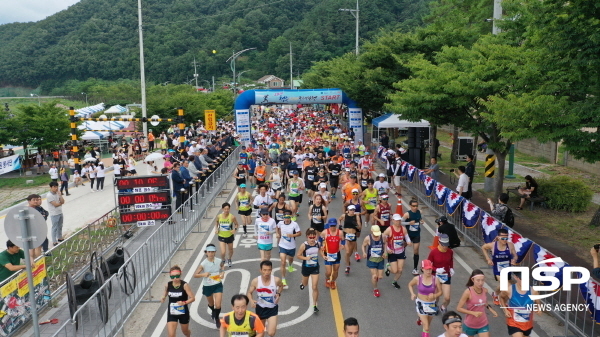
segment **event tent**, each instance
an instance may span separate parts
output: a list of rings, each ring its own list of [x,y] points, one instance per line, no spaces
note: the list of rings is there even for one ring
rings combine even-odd
[[[379,138],[380,129],[392,128],[396,128],[401,129],[412,127],[430,127],[430,123],[428,121],[422,120],[418,122],[413,122],[406,120],[399,119],[402,115],[398,114],[389,113],[373,119],[372,123],[374,127],[373,134],[373,140],[378,140]],[[375,135],[375,128],[377,128],[377,132]]]
[[[123,129],[129,126],[130,122],[105,121],[87,121],[78,126],[78,128],[84,130],[111,130],[118,131]]]
[[[88,118],[93,114],[97,112],[99,112],[105,109],[104,107],[104,103],[101,103],[96,105],[82,108],[80,109],[75,110],[76,114],[74,115],[77,117],[84,118]]]
[[[108,132],[87,131],[82,135],[83,136],[79,139],[84,140],[97,140],[106,138],[109,136],[109,132]]]
[[[118,113],[123,113],[127,112],[127,108],[124,107],[119,105],[115,105],[103,112],[107,114]]]

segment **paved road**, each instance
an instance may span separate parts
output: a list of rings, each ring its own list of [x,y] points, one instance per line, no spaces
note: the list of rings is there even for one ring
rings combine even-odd
[[[353,262],[351,274],[347,276],[343,275],[344,262],[340,268],[341,274],[338,280],[338,290],[330,290],[324,287],[324,266],[321,266],[319,313],[313,315],[308,288],[303,291],[298,288],[301,278],[298,261],[296,267],[299,270],[287,276],[289,288],[284,290],[280,303],[280,315],[277,336],[342,336],[339,328],[340,320],[336,321],[334,313],[341,314],[337,317],[347,317],[354,316],[360,320],[362,336],[420,336],[421,328],[415,324],[417,318],[407,285],[412,277],[412,248],[408,248],[407,259],[400,282],[402,288],[398,290],[391,285],[392,278],[384,278],[380,284],[381,298],[374,298],[370,281],[370,273],[364,262]],[[245,293],[251,279],[259,275],[259,253],[254,239],[250,235],[247,239],[241,238],[241,232],[236,235],[236,248],[232,267],[227,270],[224,285],[223,313],[230,311],[229,299],[235,294],[241,292]],[[197,295],[196,302],[191,305],[192,318],[191,327],[193,336],[219,336],[215,326],[210,320],[206,299],[201,296],[201,279],[192,279],[191,275],[203,258],[202,253],[207,243],[218,244],[212,229],[209,236],[198,245],[192,259],[185,265],[183,274]],[[453,278],[451,309],[455,308],[471,270],[463,259],[472,262],[475,268],[484,266],[483,262],[468,246],[455,249],[455,266],[456,274]],[[140,336],[166,336],[166,304],[163,304],[151,320],[145,331],[140,331]],[[492,336],[507,336],[506,329],[503,318],[490,318]],[[421,258],[426,258],[428,251],[427,245],[431,242],[433,232],[430,225],[428,230],[422,232]],[[304,202],[298,222],[302,230],[306,230],[309,223],[306,216],[308,206]],[[437,336],[444,331],[439,317],[435,317],[431,331],[431,336]],[[338,217],[341,212],[341,199],[335,199],[330,208],[330,216]],[[273,251],[274,274],[280,277],[278,251],[275,247]],[[536,327],[537,334],[532,334],[533,337],[548,337]],[[396,206],[396,200],[392,197],[391,203]],[[231,212],[237,215],[237,209]],[[178,337],[183,335],[178,331]]]

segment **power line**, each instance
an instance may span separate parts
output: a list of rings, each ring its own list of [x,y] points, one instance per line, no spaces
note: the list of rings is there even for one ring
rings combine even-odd
[[[239,10],[222,13],[219,14],[207,15],[192,19],[173,21],[163,23],[143,24],[143,26],[151,26],[164,25],[176,23],[188,22],[195,21],[207,18],[215,17],[225,15],[234,14],[232,13],[242,12],[259,8],[270,6],[274,4],[275,4],[286,1],[287,0],[278,0],[280,1],[275,1],[267,4],[255,6],[256,7],[247,8]]]

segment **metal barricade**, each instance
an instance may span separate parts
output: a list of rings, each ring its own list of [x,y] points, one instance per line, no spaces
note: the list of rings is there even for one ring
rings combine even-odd
[[[480,223],[471,228],[465,227],[462,220],[462,207],[458,207],[454,214],[448,214],[445,205],[441,206],[437,205],[437,198],[434,191],[430,196],[426,196],[426,189],[424,183],[419,179],[417,171],[412,183],[402,177],[401,183],[403,190],[408,191],[418,199],[421,204],[425,204],[428,208],[438,216],[446,215],[450,222],[454,224],[458,232],[463,238],[463,242],[468,241],[468,246],[478,248],[485,244],[482,228]],[[585,311],[581,311],[569,312],[569,310],[553,310],[548,312],[564,324],[565,336],[570,336],[570,332],[582,337],[595,337],[600,329],[597,329],[598,324],[593,320],[589,312]],[[567,305],[578,305],[587,303],[580,290],[572,291],[567,291],[562,289],[552,296],[542,299],[543,304],[549,304],[553,308],[563,308]],[[534,242],[526,255],[520,265],[532,268],[537,263],[533,247],[536,243]],[[385,167],[385,162],[380,158],[378,158],[379,163]],[[515,229],[510,230],[520,235]],[[549,253],[556,256],[549,251],[545,250]]]
[[[86,302],[78,308],[71,320],[65,322],[53,336],[93,336],[104,337],[113,336],[122,329],[126,321],[151,288],[158,277],[168,266],[175,253],[181,249],[185,249],[185,238],[197,228],[197,231],[205,230],[213,224],[204,221],[204,227],[201,221],[222,190],[227,190],[229,177],[231,177],[237,165],[239,158],[240,147],[238,147],[205,179],[199,189],[184,202],[168,219],[164,221],[130,257],[119,270],[117,274],[112,275],[98,291]],[[109,291],[109,286],[112,292],[111,298],[108,302],[109,319],[104,325],[98,317],[98,298],[104,292]],[[132,290],[127,288],[128,271],[136,270],[136,287]]]

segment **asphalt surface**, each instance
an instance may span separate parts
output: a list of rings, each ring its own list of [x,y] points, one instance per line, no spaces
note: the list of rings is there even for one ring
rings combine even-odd
[[[345,265],[343,257],[336,290],[331,290],[325,287],[325,266],[320,258],[321,273],[319,280],[319,298],[318,305],[320,312],[313,314],[309,287],[303,290],[298,289],[301,279],[299,260],[295,260],[296,271],[287,275],[288,288],[283,292],[279,305],[279,316],[277,336],[343,336],[340,330],[340,318],[356,317],[360,324],[361,336],[421,336],[422,328],[416,324],[417,316],[414,303],[410,299],[410,293],[407,286],[412,278],[413,260],[413,247],[407,247],[407,257],[402,276],[399,281],[402,289],[396,289],[392,286],[393,274],[381,280],[379,286],[381,297],[374,297],[370,277],[370,272],[363,260],[356,262],[352,258],[351,271],[348,276],[343,273]],[[227,269],[224,281],[223,308],[221,315],[231,311],[230,298],[237,293],[245,293],[251,279],[259,276],[260,255],[252,235],[242,239],[241,225],[240,231],[236,236],[232,267]],[[184,280],[188,281],[196,295],[196,300],[190,307],[192,318],[190,325],[192,336],[219,336],[215,324],[211,321],[206,299],[201,294],[201,279],[194,279],[190,277],[204,257],[203,251],[207,243],[219,244],[212,228],[203,241],[199,243],[191,259],[183,267]],[[455,274],[452,280],[452,297],[449,309],[454,311],[472,269],[481,268],[486,265],[472,247],[460,247],[455,249]],[[166,327],[166,315],[167,303],[161,305],[150,321],[142,336],[167,336]],[[420,251],[421,260],[427,258],[434,231],[429,221],[423,230]],[[508,336],[504,317],[494,318],[488,314],[492,336]],[[297,220],[303,232],[309,227],[307,198],[306,194]],[[333,200],[329,208],[329,217],[339,217],[342,210],[342,202],[338,192],[338,198]],[[443,333],[441,315],[434,318],[430,332],[432,337]],[[280,277],[278,249],[274,247],[272,254],[275,276]],[[536,326],[531,337],[545,337],[549,336]],[[395,196],[390,196],[390,202],[394,211],[397,202]],[[232,212],[241,224],[241,219],[237,212],[237,208],[233,205]],[[368,231],[364,229],[359,242],[359,248]],[[297,248],[305,239],[305,235],[297,238]],[[486,280],[493,288],[497,285],[489,276]],[[410,196],[405,195],[403,202],[406,206]],[[177,336],[183,336],[178,327]],[[491,271],[487,268],[486,274],[491,276]],[[501,315],[501,310],[497,307],[493,307]],[[160,284],[155,286],[161,289],[165,286]],[[336,326],[336,310],[338,315]],[[421,210],[427,215],[427,210]],[[249,234],[254,230],[249,228]]]

